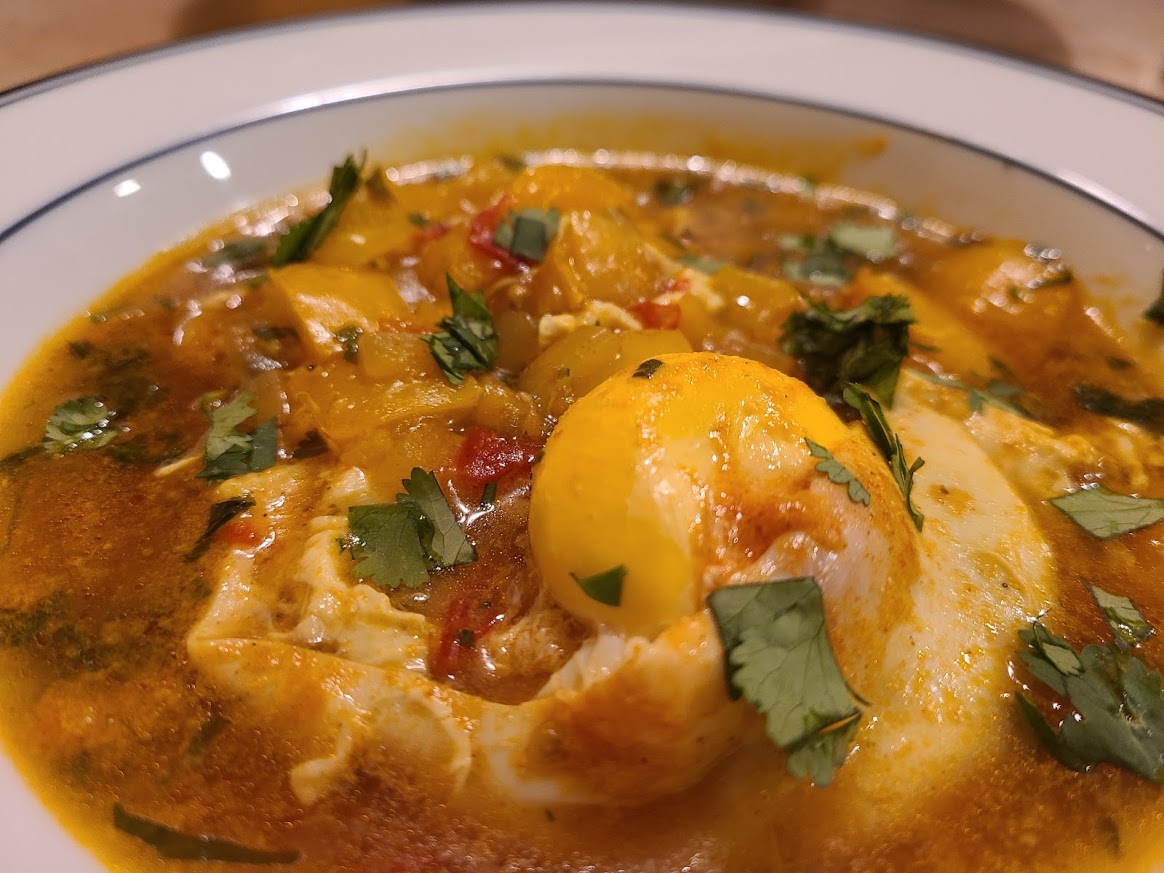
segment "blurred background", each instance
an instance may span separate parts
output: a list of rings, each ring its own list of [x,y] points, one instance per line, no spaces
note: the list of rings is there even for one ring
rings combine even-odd
[[[944,36],[1069,68],[1164,99],[1164,0],[767,0],[747,5],[812,12],[841,19],[873,23]],[[421,3],[357,0],[61,0],[0,0],[0,90],[95,60],[225,29],[330,12]]]

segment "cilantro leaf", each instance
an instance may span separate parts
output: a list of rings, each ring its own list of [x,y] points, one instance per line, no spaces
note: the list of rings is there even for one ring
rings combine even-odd
[[[230,499],[213,504],[209,511],[209,516],[206,528],[194,545],[182,558],[187,563],[197,560],[209,549],[215,533],[241,513],[255,506],[254,500],[248,497]]]
[[[355,325],[348,325],[335,332],[334,337],[342,347],[344,360],[350,363],[356,362],[358,358],[360,337],[364,334],[363,329]]]
[[[560,222],[560,212],[552,207],[548,209],[528,208],[510,212],[498,225],[493,236],[493,243],[500,248],[528,261],[541,262],[544,258],[549,244],[556,235]]]
[[[684,252],[678,256],[678,261],[690,268],[702,273],[709,275],[716,273],[728,263],[727,261],[715,259],[692,252]]]
[[[442,330],[424,337],[439,367],[451,384],[461,385],[467,373],[491,369],[497,353],[497,338],[491,314],[481,292],[465,292],[450,275],[446,276],[453,313],[452,317],[443,318],[438,325]]]
[[[63,454],[78,450],[91,450],[104,447],[123,431],[113,421],[117,414],[97,397],[81,397],[64,402],[55,407],[46,424],[43,436],[43,447],[46,453],[53,455]]]
[[[663,362],[653,357],[642,362],[631,374],[631,378],[650,379],[657,370],[663,366]]]
[[[585,577],[579,577],[571,572],[572,577],[586,595],[597,602],[616,607],[621,604],[622,589],[626,573],[626,569],[622,564],[608,570]]]
[[[1117,643],[1123,649],[1132,648],[1144,642],[1155,633],[1155,629],[1146,619],[1130,598],[1112,594],[1088,582],[1084,583],[1094,599]]]
[[[412,507],[395,503],[351,506],[348,512],[349,533],[345,543],[356,563],[351,572],[361,580],[371,579],[377,586],[395,588],[405,586],[416,589],[428,581],[428,568],[418,529],[415,511]]]
[[[330,201],[320,212],[293,225],[282,236],[272,259],[273,266],[279,267],[306,259],[318,248],[336,224],[347,203],[358,188],[365,161],[363,156],[358,163],[350,153],[342,164],[333,167],[328,192]]]
[[[1091,644],[1078,653],[1067,641],[1050,633],[1040,622],[1034,622],[1030,629],[1019,633],[1028,650],[1018,653],[1037,680],[1068,701],[1073,710],[1068,712],[1056,731],[1031,700],[1019,692],[1015,703],[1041,743],[1061,762],[1072,769],[1086,770],[1098,763],[1110,763],[1136,773],[1158,783],[1164,783],[1164,696],[1159,672],[1150,671],[1141,661],[1112,646]]]
[[[843,397],[847,404],[857,410],[874,444],[885,459],[904,499],[907,510],[918,531],[923,529],[924,516],[912,502],[914,475],[925,463],[920,457],[907,466],[905,453],[901,440],[892,430],[879,403],[861,386],[850,384],[844,388]]]
[[[281,865],[295,863],[301,855],[298,851],[269,851],[252,849],[226,840],[204,835],[189,835],[153,821],[129,813],[119,804],[113,804],[113,824],[117,829],[146,843],[155,849],[161,857],[181,860],[218,861],[258,865]]]
[[[835,310],[823,302],[812,302],[806,311],[793,313],[783,324],[782,349],[801,360],[806,370],[806,382],[821,395],[836,397],[850,381],[865,384],[886,404],[892,405],[902,362],[909,356],[909,326],[916,320],[907,298],[894,295],[871,296],[854,308]]]
[[[885,225],[862,224],[847,220],[842,220],[835,223],[829,231],[828,238],[837,248],[860,256],[869,261],[878,262],[892,258],[897,254],[898,247],[895,233],[892,227]]]
[[[654,184],[653,192],[656,199],[662,206],[678,206],[687,204],[693,200],[696,193],[696,185],[693,181],[676,178],[670,179],[660,179]]]
[[[418,515],[418,532],[427,557],[435,568],[445,568],[472,562],[477,558],[476,551],[460,527],[443,491],[433,474],[418,467],[412,470],[410,478],[402,482],[407,494],[397,496],[397,504],[414,507]]]
[[[1103,486],[1098,484],[1049,499],[1050,503],[1066,515],[1079,526],[1097,538],[1103,540],[1126,534],[1157,523],[1164,520],[1164,500],[1123,495],[1111,491]]]
[[[1080,383],[1074,387],[1073,392],[1077,405],[1086,411],[1135,423],[1156,434],[1164,434],[1164,398],[1155,397],[1132,401],[1101,387],[1087,383]]]
[[[207,412],[211,425],[204,451],[204,468],[197,477],[215,481],[220,481],[250,472],[256,472],[273,466],[277,459],[277,423],[275,417],[263,422],[250,433],[241,432],[238,427],[256,414],[250,403],[253,396],[241,391],[233,400]]]
[[[846,485],[850,501],[862,503],[868,507],[871,502],[871,496],[867,490],[848,469],[833,457],[828,449],[806,437],[804,440],[812,456],[821,459],[815,466],[816,470],[826,475],[832,483]]]
[[[942,376],[921,371],[913,371],[915,375],[930,382],[965,392],[971,413],[980,414],[986,405],[990,405],[1030,420],[1034,419],[1031,413],[1010,399],[1024,393],[1023,389],[1011,384],[994,379],[984,388],[975,387],[955,377]]]
[[[827,635],[821,589],[812,577],[723,587],[709,596],[708,603],[725,649],[730,691],[734,697],[742,696],[766,718],[766,735],[781,748],[790,752],[789,771],[798,777],[810,772],[815,785],[827,785],[845,758],[860,714],[833,654]]]
[[[342,543],[357,562],[352,571],[359,579],[372,579],[378,586],[395,588],[404,585],[415,588],[427,582],[429,569],[443,569],[477,560],[476,551],[458,524],[451,507],[433,474],[415,467],[409,479],[402,481],[406,493],[398,495],[395,503],[354,506],[348,510],[349,535]]]

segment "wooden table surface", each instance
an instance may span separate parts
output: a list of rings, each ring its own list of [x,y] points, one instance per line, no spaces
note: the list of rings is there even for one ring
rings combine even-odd
[[[1060,65],[1164,99],[1164,0],[769,0],[772,7],[811,10],[846,19],[879,23],[952,37]],[[358,0],[81,0],[0,0],[0,90],[84,63],[223,29],[306,15],[387,4]]]

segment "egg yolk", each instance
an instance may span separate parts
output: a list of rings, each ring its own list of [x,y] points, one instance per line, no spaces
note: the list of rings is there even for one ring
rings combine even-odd
[[[825,403],[801,382],[748,359],[697,352],[658,356],[657,368],[639,367],[616,374],[572,406],[561,418],[534,473],[529,529],[534,560],[550,593],[562,607],[585,622],[651,638],[678,619],[703,607],[706,537],[718,513],[731,511],[731,497],[755,488],[755,483],[779,481],[782,466],[799,470],[811,461],[805,436],[829,449],[846,438],[847,429]],[[605,603],[589,595],[579,581],[618,568],[624,571],[618,603]]]

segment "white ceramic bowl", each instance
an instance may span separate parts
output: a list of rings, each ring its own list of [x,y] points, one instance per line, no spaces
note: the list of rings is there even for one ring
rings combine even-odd
[[[6,379],[47,334],[148,256],[245,204],[321,179],[335,159],[364,144],[389,161],[480,148],[521,127],[537,142],[572,138],[579,146],[651,146],[680,152],[701,148],[712,130],[724,141],[850,142],[880,136],[885,151],[845,165],[842,181],[890,194],[911,210],[1057,245],[1127,328],[1159,290],[1164,259],[1164,105],[1108,86],[953,44],[802,17],[685,7],[573,4],[453,7],[351,15],[223,35],[74,72],[0,97],[0,282],[8,309],[0,324],[0,372]],[[0,864],[5,873],[92,873],[100,868],[46,812],[7,759],[0,756]],[[607,118],[598,126],[547,120],[582,114]]]

